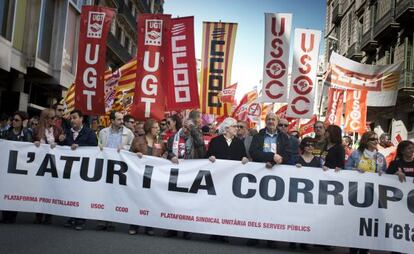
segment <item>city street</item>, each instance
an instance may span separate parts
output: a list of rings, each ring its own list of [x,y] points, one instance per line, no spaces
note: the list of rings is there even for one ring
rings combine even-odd
[[[143,234],[142,228],[138,235],[131,236],[127,234],[128,226],[121,224],[116,224],[115,230],[102,232],[96,230],[97,221],[88,221],[86,229],[80,232],[63,227],[65,220],[63,217],[54,217],[53,225],[37,225],[33,224],[34,215],[26,213],[18,213],[18,224],[0,224],[0,253],[4,254],[39,253],[45,254],[50,253],[98,253],[102,254],[109,253],[144,253],[148,254],[155,253],[183,254],[188,253],[206,254],[217,253],[237,253],[241,254],[254,253],[262,254],[271,253],[275,254],[280,253],[322,253],[343,254],[348,253],[348,249],[344,248],[337,248],[333,251],[325,251],[321,248],[317,247],[313,247],[311,251],[293,250],[289,249],[288,244],[280,242],[275,250],[267,248],[263,240],[260,245],[253,247],[249,247],[245,245],[246,240],[238,238],[230,238],[230,243],[221,243],[210,241],[209,236],[197,234],[192,235],[192,240],[185,240],[181,238],[166,238],[162,236],[165,231],[160,229],[156,230],[156,236],[152,237]],[[378,254],[387,252],[371,251],[371,254]]]

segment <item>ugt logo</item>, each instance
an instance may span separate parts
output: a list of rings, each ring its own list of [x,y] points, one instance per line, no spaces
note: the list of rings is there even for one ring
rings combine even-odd
[[[145,29],[145,40],[144,45],[150,45],[161,46],[162,40],[162,30],[163,20],[146,20]]]
[[[89,12],[87,30],[87,38],[96,38],[100,39],[102,35],[103,26],[106,14],[103,12]]]

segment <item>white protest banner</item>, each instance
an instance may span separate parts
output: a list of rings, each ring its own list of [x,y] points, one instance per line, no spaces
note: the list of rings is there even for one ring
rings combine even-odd
[[[264,163],[250,162],[243,166],[240,161],[218,160],[214,163],[204,160],[181,161],[178,165],[164,159],[147,156],[140,159],[134,154],[126,151],[117,152],[113,149],[100,149],[96,147],[80,147],[74,151],[67,147],[58,147],[51,149],[45,144],[38,148],[30,143],[23,143],[1,140],[0,145],[0,210],[8,210],[45,213],[80,218],[111,221],[192,232],[240,237],[331,245],[404,252],[411,252],[414,238],[414,188],[413,179],[408,177],[406,182],[400,183],[395,175],[362,174],[352,171],[341,171],[336,173],[332,170],[326,172],[316,168],[297,168],[293,166],[278,165],[266,170]]]
[[[321,31],[306,29],[295,29],[294,50],[292,69],[291,83],[289,95],[289,102],[286,116],[294,118],[306,118],[310,119],[313,115],[315,91],[316,87],[317,68],[320,42],[321,38]]]
[[[376,65],[362,64],[347,58],[336,53],[332,52],[330,59],[330,63],[324,81],[334,87],[339,87],[343,89],[364,90],[368,90],[367,102],[367,106],[381,107],[394,106],[397,98],[400,77],[400,73],[402,65],[401,63],[386,65]]]
[[[288,13],[265,13],[265,46],[264,57],[262,97],[260,102],[287,102],[288,88],[288,71],[289,59],[290,37],[292,22],[292,14]]]

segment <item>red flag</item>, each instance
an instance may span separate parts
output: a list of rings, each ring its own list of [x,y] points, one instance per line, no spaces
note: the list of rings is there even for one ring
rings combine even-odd
[[[299,127],[299,123],[300,123],[299,119],[294,119],[290,121],[289,124],[288,128],[288,132],[295,131],[297,131]]]
[[[346,104],[345,121],[345,125],[344,132],[357,132],[361,134],[365,132],[366,130],[367,103],[366,98],[367,100],[367,90],[347,90]]]
[[[300,124],[299,132],[301,136],[314,132],[314,128],[313,127],[317,120],[317,116],[315,114],[309,121],[301,125]]]
[[[107,37],[110,27],[111,21],[115,13],[113,9],[95,6],[82,6],[79,38],[78,47],[78,55],[77,72],[75,86],[75,107],[86,114],[101,115],[105,115],[105,105],[104,82],[106,59],[106,45]]]
[[[274,113],[280,118],[286,118],[287,105],[285,105],[281,107]]]
[[[172,61],[172,82],[167,82],[167,102],[166,107],[168,111],[177,110],[200,108],[199,100],[196,62],[194,44],[194,17],[184,17],[182,18],[175,18],[171,20],[172,24],[171,37],[171,45],[172,49],[170,61]]]
[[[333,87],[329,88],[328,97],[328,107],[326,113],[325,121],[325,125],[336,125],[340,126],[341,125],[341,121],[343,109],[344,90],[332,88]]]
[[[237,88],[237,83],[234,84],[229,86],[222,90],[219,94],[220,101],[224,103],[233,103]]]
[[[255,91],[251,91],[247,93],[243,96],[243,97],[239,104],[235,109],[233,113],[233,117],[239,120],[242,120],[247,121],[248,119],[248,108],[250,103],[257,98],[257,92]]]
[[[170,75],[165,75],[171,72],[171,66],[168,61],[164,61],[161,59],[168,59],[171,55],[171,16],[160,14],[142,14],[138,16],[137,41],[137,63],[136,82],[134,96],[134,105],[132,106],[131,113],[137,120],[144,120],[150,117],[159,120],[164,119],[165,103],[165,90],[168,84],[172,82]]]

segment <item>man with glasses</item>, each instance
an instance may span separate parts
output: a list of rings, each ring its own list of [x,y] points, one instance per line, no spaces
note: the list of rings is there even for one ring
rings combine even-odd
[[[249,150],[251,156],[254,162],[266,162],[266,167],[271,167],[276,164],[289,164],[292,154],[289,138],[286,134],[277,130],[279,119],[274,113],[268,113],[265,120],[266,126],[265,128],[260,130],[258,134],[254,136]]]
[[[321,154],[327,144],[325,137],[326,128],[323,121],[317,121],[314,125],[314,138],[316,142],[315,145],[313,152],[314,156],[321,156]]]
[[[135,121],[133,117],[131,115],[127,114],[123,117],[123,122],[125,127],[126,127],[133,132],[135,128]]]
[[[294,165],[297,161],[299,158],[299,141],[296,137],[289,134],[288,131],[289,123],[287,119],[283,118],[279,120],[278,127],[278,131],[284,133],[288,136],[290,143],[292,153],[291,156],[289,163],[290,164]]]
[[[248,127],[248,125],[246,121],[238,121],[238,128],[237,137],[241,140],[243,141],[246,151],[247,157],[250,159],[248,160],[252,160],[252,159],[249,152],[250,147],[253,137],[250,133]]]

